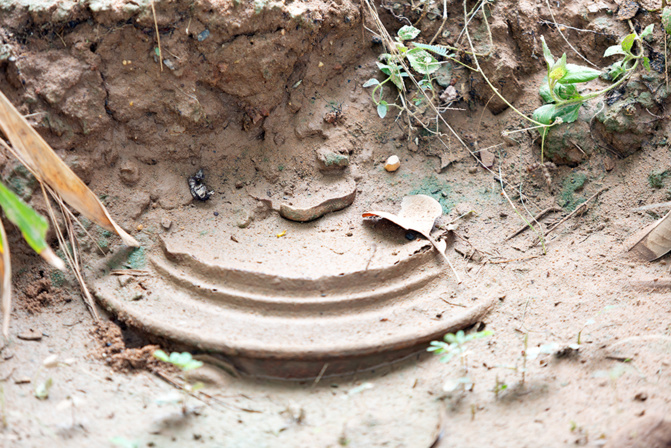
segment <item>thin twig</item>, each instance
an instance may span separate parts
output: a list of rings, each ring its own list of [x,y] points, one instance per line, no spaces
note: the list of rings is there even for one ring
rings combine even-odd
[[[323,376],[327,369],[330,363],[326,362],[320,371],[313,384],[313,387],[315,387],[319,382]]]
[[[561,36],[571,49],[586,62],[596,68],[600,68],[598,66],[590,61],[579,52],[570,42],[563,33],[557,23],[553,13],[550,5],[549,0],[546,0],[546,3],[551,16],[557,30]]]
[[[532,256],[528,256],[519,258],[511,259],[496,261],[490,261],[491,264],[502,264],[520,261],[523,261],[538,258],[541,256],[539,255],[530,255]]]
[[[589,198],[572,212],[556,224],[545,233],[545,236],[549,235],[553,231],[563,223],[569,219],[573,216],[583,208],[593,199],[597,196],[604,191],[608,190],[611,187],[604,187],[598,191]]]
[[[561,208],[554,206],[547,208],[536,214],[532,219],[537,222],[545,215],[551,212],[557,212],[562,210]],[[503,241],[508,241],[521,233],[529,227],[526,225],[522,226],[516,231]]]
[[[152,11],[156,34],[158,50],[158,54],[160,66],[160,71],[163,72],[163,68],[162,53],[160,38],[159,30],[157,22],[156,14],[154,4],[154,0],[150,0],[150,3]]]

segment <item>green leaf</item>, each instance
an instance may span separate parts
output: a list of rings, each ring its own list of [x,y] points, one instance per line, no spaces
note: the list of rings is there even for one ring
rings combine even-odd
[[[668,6],[663,9],[662,14],[661,21],[665,31],[667,34],[671,34],[671,7]]]
[[[631,33],[623,38],[621,45],[622,49],[627,53],[631,53],[631,50],[634,42],[636,38],[636,34],[635,33]]]
[[[387,102],[385,101],[381,101],[377,106],[377,112],[380,118],[385,118],[386,115],[388,110]]]
[[[582,103],[581,102],[558,106],[555,104],[549,104],[542,106],[534,111],[532,117],[534,120],[547,125],[552,125],[559,117],[563,123],[570,123],[576,121],[578,117],[580,107]]]
[[[377,79],[373,78],[371,78],[363,84],[364,89],[365,88],[368,87],[375,85],[379,85],[380,83]]]
[[[419,35],[420,34],[420,30],[412,26],[408,25],[404,26],[400,29],[399,30],[397,34],[401,40],[409,40],[413,39]]]
[[[167,354],[164,351],[160,350],[156,350],[153,354],[154,358],[165,362],[169,362],[169,358]]]
[[[650,61],[648,57],[643,57],[643,64],[646,70],[649,71],[651,70]]]
[[[551,67],[553,67],[555,63],[553,56],[546,43],[544,39],[544,36],[541,36],[542,45],[543,51],[543,55],[546,62],[548,69],[548,73],[551,69]]]
[[[566,72],[565,76],[560,79],[561,83],[566,84],[578,83],[587,82],[597,78],[602,74],[602,72],[588,67],[580,66],[573,64],[566,64]]]
[[[567,84],[565,85],[558,81],[555,85],[554,92],[556,96],[562,99],[567,100],[573,99],[579,96],[578,90],[574,84]],[[543,82],[539,90],[539,94],[545,103],[551,103],[555,102],[554,98],[550,93],[549,87],[547,83],[547,76]]]
[[[610,66],[608,71],[607,76],[610,81],[614,81],[618,78],[624,73],[624,69],[622,65],[622,61],[617,61],[619,62],[614,63]]]
[[[614,55],[626,55],[626,54],[622,48],[621,45],[616,45],[608,47],[604,54],[604,57],[608,57]]]
[[[454,57],[454,55],[450,55],[447,53],[451,50],[449,48],[438,45],[431,45],[419,43],[412,43],[416,48],[420,48],[437,54],[446,57]]]
[[[377,65],[380,70],[385,74],[389,76],[391,75],[391,68],[389,65],[381,63],[382,62],[376,62]]]
[[[652,34],[653,33],[654,25],[655,24],[649,24],[640,35],[640,38],[644,38]]]
[[[39,214],[4,185],[0,182],[0,205],[4,211],[8,219],[19,228],[24,238],[33,250],[39,254],[48,248],[46,237],[48,226],[46,219]]]
[[[557,81],[563,78],[567,73],[566,54],[564,53],[561,58],[557,61],[555,63],[550,70],[548,75],[549,79],[553,81]]]
[[[425,50],[416,48],[407,52],[406,56],[413,70],[425,75],[430,74],[436,71],[440,68],[440,63],[429,53]]]

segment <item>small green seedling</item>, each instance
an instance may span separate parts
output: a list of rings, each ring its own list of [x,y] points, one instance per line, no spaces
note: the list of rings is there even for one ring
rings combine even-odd
[[[424,75],[424,78],[417,83],[420,89],[433,91],[431,75],[440,68],[441,63],[425,49],[416,47],[411,49],[406,46],[405,42],[416,38],[421,30],[407,24],[399,30],[395,42],[395,54],[384,53],[380,55],[380,59],[377,63],[378,67],[387,78],[380,82],[374,77],[365,82],[363,87],[374,87],[371,96],[377,107],[377,111],[380,118],[384,118],[391,106],[406,111],[406,102],[401,94],[402,106],[393,103],[389,103],[383,99],[384,85],[389,82],[395,85],[399,92],[406,92],[404,79],[411,76],[404,67],[404,60],[417,73]],[[423,98],[419,97],[414,100],[414,104],[418,107],[422,104]]]
[[[204,365],[201,361],[193,359],[191,353],[185,352],[181,353],[173,352],[169,355],[161,350],[156,350],[153,354],[154,357],[159,360],[173,365],[181,370],[185,373],[189,371],[197,369]],[[189,395],[195,393],[203,387],[203,384],[199,382],[192,384],[185,382],[181,388],[183,394],[181,399],[182,411],[183,415],[187,413],[186,401]]]
[[[469,376],[469,372],[467,358],[469,352],[466,346],[468,342],[490,336],[494,332],[487,330],[473,333],[466,335],[463,330],[459,330],[456,334],[449,333],[444,336],[444,341],[431,341],[427,351],[432,352],[437,355],[442,355],[440,361],[444,363],[450,362],[457,355],[461,360],[461,366],[464,375],[458,379],[449,381],[445,384],[444,389],[447,392],[451,392],[461,385],[466,390],[472,390],[473,382]]]

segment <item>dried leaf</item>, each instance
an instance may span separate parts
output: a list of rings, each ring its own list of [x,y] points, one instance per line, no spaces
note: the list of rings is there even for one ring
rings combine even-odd
[[[66,202],[85,216],[103,227],[118,234],[127,246],[139,247],[139,243],[116,224],[112,219],[106,209],[91,190],[72,171],[60,158],[14,107],[2,92],[0,92],[0,128],[10,141],[17,156],[33,173],[39,181],[47,184],[61,196]]]
[[[669,220],[670,212],[651,227],[652,228],[629,250],[647,261],[652,261],[662,256],[671,251],[671,218]]]
[[[377,211],[366,212],[361,216],[366,217],[379,217],[390,221],[407,230],[411,230],[419,233],[427,239],[447,262],[453,271],[458,282],[461,283],[459,276],[445,254],[446,244],[435,240],[431,235],[431,231],[437,218],[442,217],[442,206],[432,197],[425,195],[405,196],[402,200],[400,213],[396,215],[387,212]]]
[[[11,307],[11,268],[10,255],[5,230],[0,219],[0,250],[1,254],[0,261],[0,278],[1,276],[0,287],[1,303],[3,319],[2,328],[2,332],[5,338],[9,338],[9,326]]]

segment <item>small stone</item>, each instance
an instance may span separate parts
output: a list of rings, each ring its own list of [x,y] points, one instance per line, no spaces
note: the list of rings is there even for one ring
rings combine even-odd
[[[469,174],[473,174],[477,173],[477,167],[469,167],[468,170]]]
[[[140,172],[139,167],[136,161],[132,160],[125,160],[120,166],[119,177],[123,183],[129,186],[133,186],[139,182],[140,178]]]
[[[241,181],[239,181],[235,183],[235,188],[238,189],[242,189],[244,187],[244,183]]]
[[[172,225],[172,221],[171,220],[167,218],[163,218],[161,221],[161,223],[162,227],[166,230],[168,230],[170,229]]]
[[[20,333],[16,336],[20,339],[30,341],[38,341],[42,339],[42,333],[38,331],[32,329]]]
[[[336,151],[331,150],[324,148],[320,148],[317,152],[316,156],[319,164],[320,171],[330,171],[342,169],[346,168],[349,164],[350,160],[348,154],[343,154]]]
[[[644,400],[645,402],[648,398],[648,396],[646,392],[639,392],[634,396],[634,400],[643,402]]]
[[[494,165],[496,156],[492,153],[489,151],[485,149],[484,149],[479,152],[482,163],[485,167],[490,168]]]
[[[612,158],[609,157],[605,157],[604,160],[604,166],[605,170],[609,172],[613,170],[615,168],[615,164]]]
[[[137,231],[142,231],[144,227],[142,224],[138,224],[136,228]]]
[[[236,223],[237,227],[241,228],[242,229],[246,228],[252,223],[253,219],[253,215],[247,212],[248,211],[242,211]]]
[[[400,160],[397,155],[393,155],[388,158],[386,162],[385,161],[384,169],[389,172],[393,172],[397,170],[400,166]]]
[[[31,382],[31,378],[30,378],[26,376],[21,376],[14,379],[14,383],[18,385],[23,384],[28,384]]]

